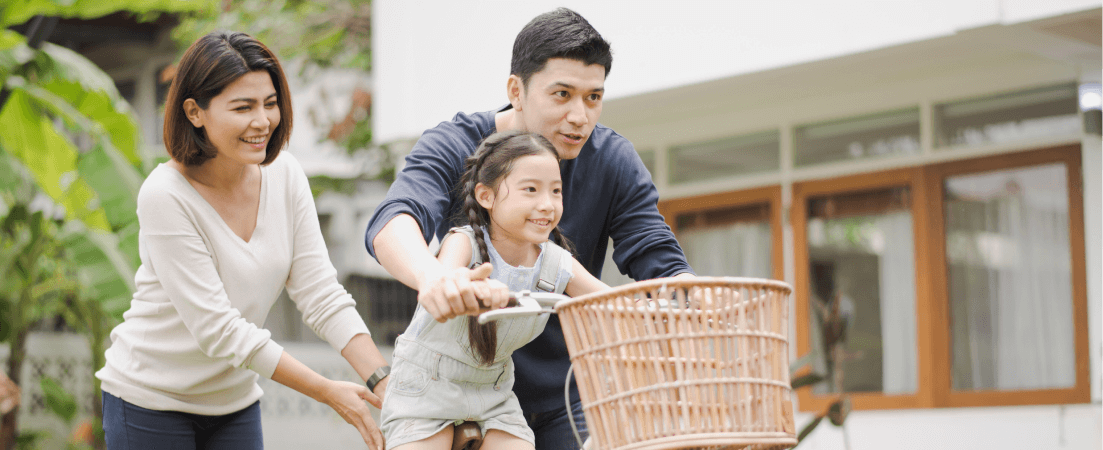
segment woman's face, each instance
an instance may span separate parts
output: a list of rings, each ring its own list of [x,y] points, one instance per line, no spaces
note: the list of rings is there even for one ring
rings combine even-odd
[[[280,112],[277,101],[277,94],[268,71],[254,71],[244,75],[226,86],[220,94],[211,99],[210,103],[206,109],[199,108],[193,99],[186,99],[183,107],[188,118],[194,126],[204,129],[208,139],[217,150],[218,154],[216,158],[228,162],[232,161],[241,164],[259,164],[265,159],[267,146],[272,134],[280,122]]]

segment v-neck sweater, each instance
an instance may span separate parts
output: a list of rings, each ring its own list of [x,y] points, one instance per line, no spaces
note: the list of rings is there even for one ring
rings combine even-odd
[[[207,415],[222,415],[241,410],[258,400],[263,393],[257,384],[258,376],[271,377],[284,350],[262,326],[284,287],[312,330],[340,352],[355,335],[369,332],[350,295],[338,282],[322,236],[315,205],[304,171],[292,155],[284,152],[269,165],[261,167],[261,185],[256,226],[248,242],[238,236],[178,170],[161,163],[142,184],[138,198],[140,266],[135,276],[136,291],[122,323],[113,329],[105,367],[96,373],[104,390],[139,407]]]

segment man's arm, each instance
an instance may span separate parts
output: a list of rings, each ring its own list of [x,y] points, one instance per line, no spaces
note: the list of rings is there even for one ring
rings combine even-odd
[[[465,268],[449,270],[443,267],[429,251],[427,243],[448,217],[452,203],[451,192],[462,174],[465,158],[472,153],[486,126],[478,115],[467,115],[460,113],[453,119],[425,132],[406,158],[406,163],[389,190],[385,199],[377,208],[365,232],[365,243],[368,251],[396,279],[419,292],[418,301],[440,322],[468,311],[465,303],[475,301],[469,280],[485,278],[491,273],[474,272]]]
[[[492,273],[492,265],[485,264],[473,270],[463,267],[447,268],[430,253],[416,221],[410,215],[400,214],[390,220],[376,236],[373,243],[378,261],[395,278],[418,291],[418,301],[440,323],[457,316],[479,312],[475,289],[470,282],[487,278]]]
[[[618,165],[617,184],[620,188],[615,198],[610,226],[610,235],[614,242],[613,258],[618,267],[627,268],[628,275],[637,280],[676,276],[693,276],[693,272],[686,260],[683,252],[674,235],[657,208],[658,194],[650,175],[632,146],[626,139],[620,138],[615,141],[627,152],[614,153],[625,157],[625,161]]]

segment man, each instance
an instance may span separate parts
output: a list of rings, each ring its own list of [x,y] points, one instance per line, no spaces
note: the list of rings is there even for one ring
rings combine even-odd
[[[610,46],[586,20],[571,10],[562,8],[536,17],[516,36],[507,88],[509,104],[498,110],[468,115],[463,113],[425,132],[406,159],[406,165],[369,223],[365,238],[368,251],[398,280],[419,291],[418,302],[439,321],[478,311],[471,281],[485,279],[491,272],[488,267],[445,271],[428,250],[427,242],[446,233],[462,204],[452,193],[463,172],[465,158],[473,153],[481,140],[497,131],[520,130],[540,133],[551,141],[562,159],[564,213],[559,227],[577,250],[577,259],[594,275],[600,277],[609,238],[614,240],[614,261],[623,272],[637,280],[693,274],[673,234],[657,210],[658,195],[649,174],[629,140],[597,123],[601,111],[605,79],[612,65]],[[568,420],[563,391],[569,360],[558,319],[553,315],[542,335],[513,354],[516,382],[514,389],[536,438],[536,449],[577,448]],[[572,413],[581,428],[584,424],[576,386],[571,384]]]

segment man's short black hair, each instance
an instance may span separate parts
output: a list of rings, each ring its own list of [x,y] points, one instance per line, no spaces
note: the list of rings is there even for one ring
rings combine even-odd
[[[536,17],[523,28],[516,37],[512,53],[511,74],[519,77],[526,86],[531,76],[544,68],[550,58],[564,58],[580,61],[587,65],[596,64],[603,65],[606,77],[611,69],[612,57],[609,43],[579,14],[567,8],[559,8],[553,11],[542,14]]]

